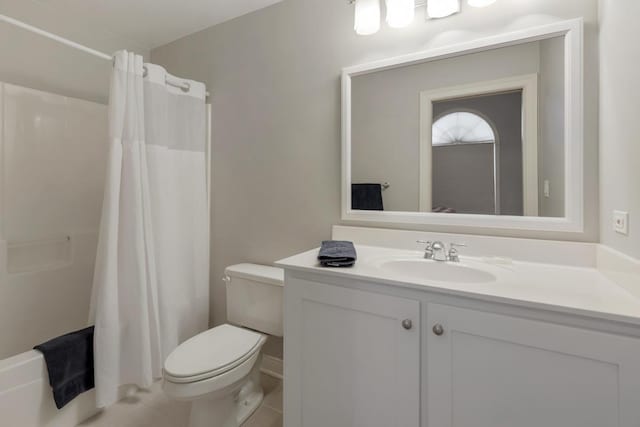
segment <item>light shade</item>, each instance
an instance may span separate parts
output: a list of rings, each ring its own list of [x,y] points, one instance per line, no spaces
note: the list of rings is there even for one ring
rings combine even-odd
[[[380,28],[380,5],[379,0],[356,0],[355,5],[355,21],[354,28],[357,34],[364,35],[368,35],[376,33]]]
[[[468,4],[473,7],[485,7],[490,5],[496,2],[496,0],[468,0]]]
[[[428,0],[427,7],[427,14],[429,18],[443,18],[459,12],[460,12],[460,0]]]
[[[387,12],[386,21],[389,26],[393,28],[402,28],[410,25],[414,18],[415,12],[415,0],[386,0],[386,6]]]

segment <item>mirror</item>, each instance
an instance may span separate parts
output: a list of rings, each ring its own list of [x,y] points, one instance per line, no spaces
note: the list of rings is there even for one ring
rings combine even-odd
[[[582,177],[570,173],[582,168],[581,118],[576,109],[581,99],[581,73],[579,44],[575,40],[581,40],[581,23],[571,21],[486,40],[450,48],[450,52],[428,52],[347,69],[343,73],[345,117],[344,147],[343,218],[387,222],[454,224],[527,229],[579,229],[582,223],[581,200],[575,197],[582,187]]]

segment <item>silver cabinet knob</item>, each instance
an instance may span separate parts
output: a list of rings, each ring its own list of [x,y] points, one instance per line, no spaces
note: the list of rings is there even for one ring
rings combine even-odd
[[[413,329],[412,328],[412,322],[410,319],[406,319],[402,321],[402,327],[407,330]]]
[[[440,324],[436,324],[435,326],[434,324],[433,330],[432,328],[434,334],[438,336],[440,336],[444,334],[444,329],[442,325]]]

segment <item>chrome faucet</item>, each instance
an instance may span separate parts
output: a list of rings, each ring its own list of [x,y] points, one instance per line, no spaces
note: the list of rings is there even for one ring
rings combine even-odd
[[[458,247],[466,247],[466,244],[451,243],[448,252],[444,243],[440,241],[433,241],[435,242],[418,240],[417,243],[426,244],[424,256],[425,259],[429,259],[441,262],[460,262]]]
[[[431,259],[435,260],[436,261],[448,261],[448,257],[446,251],[446,247],[444,243],[440,241],[436,241],[431,243],[431,250],[432,254]]]

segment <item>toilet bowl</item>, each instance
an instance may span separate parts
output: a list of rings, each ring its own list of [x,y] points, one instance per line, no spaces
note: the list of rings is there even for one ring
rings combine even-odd
[[[169,397],[192,402],[190,427],[236,427],[242,424],[261,403],[263,395],[260,385],[260,351],[266,339],[265,335],[226,324],[209,330],[186,341],[169,355],[165,363],[163,388]]]
[[[163,389],[170,398],[191,402],[190,427],[239,427],[259,406],[264,398],[260,382],[261,349],[269,335],[282,336],[282,299],[283,271],[277,268],[252,264],[240,264],[226,268],[227,304],[229,321],[236,325],[224,324],[201,333],[187,340],[176,348],[165,360],[163,376]]]

